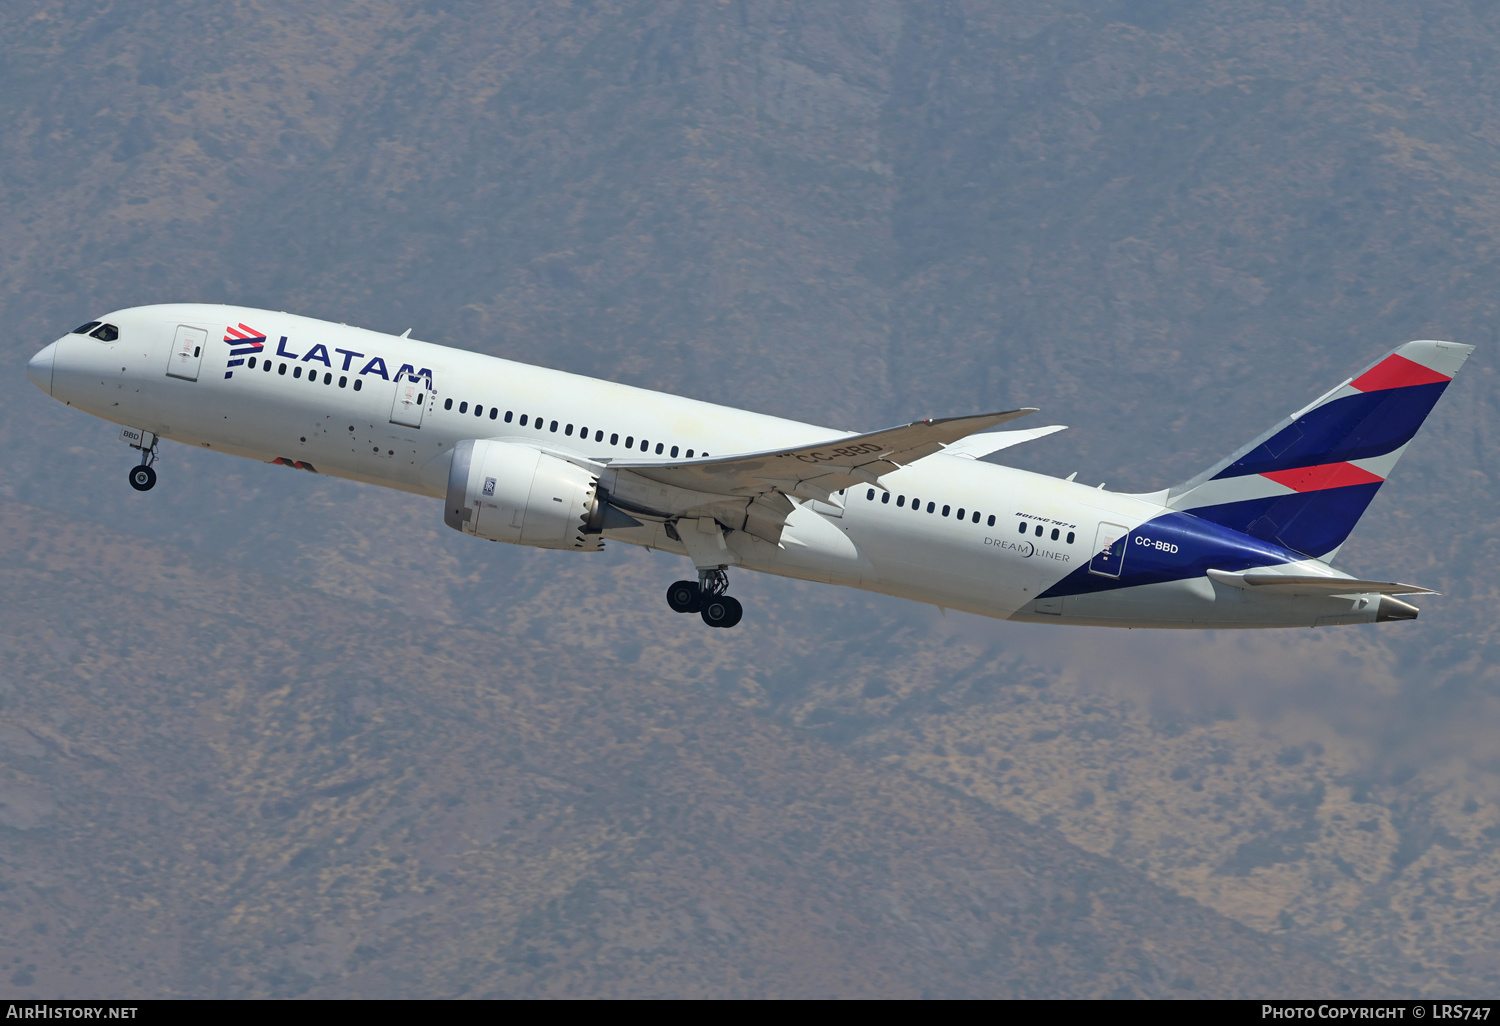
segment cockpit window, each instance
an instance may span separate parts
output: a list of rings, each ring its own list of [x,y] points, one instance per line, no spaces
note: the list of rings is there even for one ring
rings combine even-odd
[[[74,329],[72,333],[77,334],[87,334],[96,327],[100,326],[101,322],[95,321],[90,321]]]
[[[109,324],[102,324],[91,332],[89,336],[105,342],[112,342],[118,339],[119,333],[116,326]]]

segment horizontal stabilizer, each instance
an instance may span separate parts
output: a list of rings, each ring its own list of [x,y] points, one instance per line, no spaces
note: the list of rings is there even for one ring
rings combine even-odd
[[[1213,580],[1229,586],[1288,594],[1321,595],[1366,594],[1373,593],[1385,595],[1414,594],[1437,594],[1431,589],[1403,583],[1370,581],[1345,578],[1318,576],[1294,576],[1260,573],[1232,573],[1209,568],[1207,574]]]

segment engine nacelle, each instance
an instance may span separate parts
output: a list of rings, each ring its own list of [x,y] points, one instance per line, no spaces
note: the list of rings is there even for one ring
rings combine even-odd
[[[455,447],[449,474],[444,522],[458,531],[491,540],[551,549],[598,551],[602,546],[600,528],[603,506],[598,494],[597,477],[582,467],[545,454],[529,446],[490,440],[463,440]]]

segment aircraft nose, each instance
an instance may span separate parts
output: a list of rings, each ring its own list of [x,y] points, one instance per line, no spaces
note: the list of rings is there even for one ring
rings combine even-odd
[[[42,349],[31,358],[27,366],[27,373],[30,380],[39,388],[50,395],[52,390],[53,367],[58,343],[53,342]]]

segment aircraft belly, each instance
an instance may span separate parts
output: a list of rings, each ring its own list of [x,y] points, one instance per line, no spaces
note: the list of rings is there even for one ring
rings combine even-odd
[[[987,535],[980,530],[971,536],[965,528],[950,524],[933,524],[918,520],[905,531],[900,520],[875,525],[867,522],[854,528],[869,556],[873,571],[870,583],[881,592],[939,605],[1003,617],[1035,597],[1046,585],[1041,569],[987,543]]]

